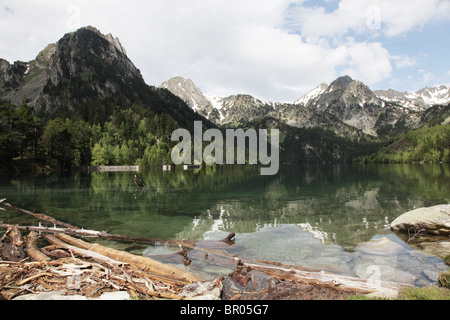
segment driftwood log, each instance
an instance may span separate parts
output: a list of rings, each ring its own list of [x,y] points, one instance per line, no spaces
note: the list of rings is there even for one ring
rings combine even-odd
[[[116,264],[123,264],[123,262],[119,261],[116,260],[89,250],[88,250],[64,243],[64,242],[52,235],[47,235],[46,234],[45,239],[52,244],[69,250],[79,255],[86,257],[93,258],[93,259]]]
[[[217,241],[200,241],[178,240],[167,240],[150,238],[140,237],[136,237],[113,234],[101,231],[83,229],[81,228],[62,228],[38,226],[20,226],[0,223],[0,228],[8,229],[13,227],[17,229],[17,230],[32,231],[40,233],[61,234],[65,234],[77,237],[88,238],[90,237],[95,238],[100,238],[108,240],[148,244],[153,245],[167,245],[173,247],[183,247],[192,249],[197,248],[202,248],[206,250],[217,248],[225,248],[235,244],[231,239],[236,235],[233,233],[229,234],[225,239]]]
[[[278,279],[301,282],[306,284],[327,286],[334,289],[350,291],[356,291],[362,294],[373,294],[379,297],[393,297],[397,296],[400,289],[410,285],[406,285],[392,282],[383,281],[371,282],[364,279],[334,274],[322,271],[312,270],[307,270],[291,266],[284,266],[259,263],[250,263],[240,261],[241,266],[247,268],[268,274]]]
[[[6,203],[3,201],[4,202],[0,202],[4,206],[32,216],[38,219],[52,223],[53,225],[57,225],[72,229],[79,229],[79,228],[70,224],[60,221],[49,216],[44,214],[40,214],[34,213],[28,210],[23,209],[13,206],[8,203]]]
[[[165,264],[147,257],[135,255],[127,252],[105,247],[95,243],[89,243],[79,239],[77,239],[65,234],[58,234],[57,237],[66,242],[76,247],[92,251],[108,257],[112,259],[131,264],[136,266],[143,271],[183,281],[192,282],[201,281],[198,277],[189,272],[185,271],[173,266]]]
[[[47,256],[38,249],[37,244],[38,235],[37,233],[33,231],[34,232],[30,232],[27,238],[27,242],[26,251],[29,256],[34,260],[40,262],[47,262],[51,261],[51,258]]]
[[[122,235],[108,233],[103,231],[87,230],[58,220],[48,215],[34,213],[30,211],[16,207],[4,202],[7,199],[1,199],[0,204],[11,209],[30,215],[40,220],[53,224],[53,227],[46,227],[39,225],[38,227],[32,226],[14,226],[0,223],[0,228],[8,228],[12,227],[23,230],[57,234],[62,233],[74,236],[83,237],[96,237],[110,240],[130,242],[157,245],[163,244],[175,247],[180,247],[193,248],[198,246],[211,248],[218,247],[226,247],[230,245],[234,245],[234,240],[235,234],[231,233],[226,237],[219,241],[199,241],[157,239],[151,238],[126,236]],[[64,228],[57,228],[56,225],[63,227]]]

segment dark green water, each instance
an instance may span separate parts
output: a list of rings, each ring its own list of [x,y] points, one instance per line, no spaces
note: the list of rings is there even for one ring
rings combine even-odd
[[[63,221],[88,229],[101,230],[125,235],[164,239],[183,239],[196,240],[221,239],[231,232],[235,233],[239,249],[229,249],[244,256],[310,267],[365,278],[370,276],[369,270],[376,266],[382,280],[397,280],[418,285],[425,285],[436,282],[438,272],[447,268],[442,260],[411,249],[401,235],[393,234],[388,227],[389,223],[404,212],[420,207],[450,203],[450,165],[384,165],[364,166],[281,166],[278,176],[260,176],[259,168],[237,166],[209,167],[196,171],[151,171],[138,173],[148,185],[144,188],[137,187],[133,180],[134,173],[78,173],[73,175],[21,176],[0,183],[0,198],[7,198],[8,203],[39,213],[45,213]],[[37,224],[34,218],[9,210],[0,212],[0,219],[6,223]],[[167,247],[137,247],[138,252],[149,255],[168,251]],[[210,272],[207,265],[201,272]]]

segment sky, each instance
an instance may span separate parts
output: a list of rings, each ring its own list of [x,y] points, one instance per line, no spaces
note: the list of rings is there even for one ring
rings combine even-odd
[[[427,86],[450,85],[450,0],[325,0],[319,1],[297,0],[132,0],[125,1],[110,0],[0,0],[0,57],[9,61],[31,61],[50,43],[56,43],[64,34],[88,25],[94,26],[104,34],[110,33],[119,39],[131,60],[141,72],[147,84],[157,86],[175,76],[190,78],[203,92],[213,96],[224,97],[235,94],[249,94],[264,101],[293,102],[322,83],[329,84],[339,76],[348,75],[367,84],[372,90],[391,88],[400,91],[418,90]]]

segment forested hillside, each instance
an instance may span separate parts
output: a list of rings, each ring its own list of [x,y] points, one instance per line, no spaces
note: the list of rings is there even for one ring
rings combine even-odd
[[[371,163],[411,163],[418,162],[431,163],[450,162],[450,124],[443,124],[430,127],[426,127],[411,131],[397,136],[391,140],[389,144],[377,152],[368,156],[360,157],[356,161]]]
[[[171,145],[170,138],[171,134],[179,125],[167,114],[156,114],[152,111],[138,106],[126,108],[116,107],[104,122],[93,122],[84,120],[82,116],[74,112],[69,114],[65,117],[57,117],[47,120],[34,116],[30,107],[24,102],[17,108],[8,101],[0,101],[0,149],[1,167],[6,168],[23,164],[30,165],[38,165],[68,169],[79,166],[100,165],[137,165],[146,166],[163,164],[169,162]]]

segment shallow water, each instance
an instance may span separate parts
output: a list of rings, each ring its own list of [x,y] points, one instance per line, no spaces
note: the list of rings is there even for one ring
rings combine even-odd
[[[45,213],[63,221],[88,229],[101,230],[125,235],[164,239],[210,240],[223,238],[230,232],[236,233],[236,245],[228,250],[246,257],[279,262],[360,277],[403,282],[421,286],[436,283],[438,272],[448,269],[441,259],[413,250],[405,242],[405,237],[391,232],[388,226],[399,215],[415,208],[450,203],[450,165],[382,165],[364,166],[360,165],[312,166],[308,167],[284,165],[277,176],[260,176],[259,168],[238,166],[206,167],[201,170],[164,172],[157,170],[138,173],[147,185],[143,188],[136,187],[133,180],[134,173],[79,173],[68,175],[32,176],[22,175],[0,183],[0,197],[17,206],[39,213]],[[9,210],[0,214],[0,219],[6,223],[35,224],[34,218]],[[148,255],[175,250],[170,248],[137,246],[134,251]],[[226,269],[215,269],[194,260],[192,268],[196,269],[197,262],[202,272],[225,273]]]

